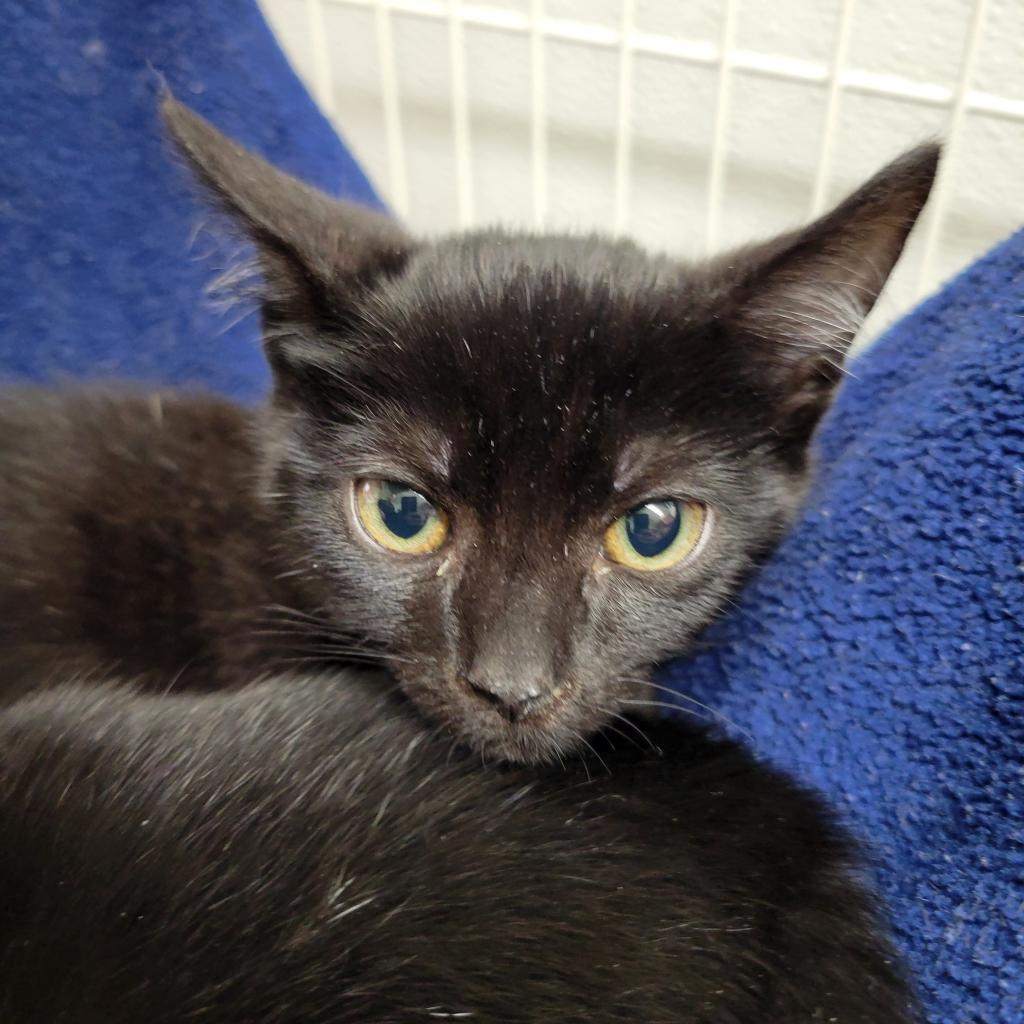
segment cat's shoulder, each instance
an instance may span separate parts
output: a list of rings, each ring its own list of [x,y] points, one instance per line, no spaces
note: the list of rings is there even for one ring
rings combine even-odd
[[[171,486],[219,480],[250,472],[257,447],[258,412],[213,394],[149,389],[127,385],[8,388],[0,391],[0,503],[22,500],[26,494],[55,490],[69,495],[105,479],[104,493],[112,494],[123,484],[120,500],[159,481]]]
[[[270,590],[277,571],[260,490],[257,412],[213,396],[112,387],[21,389],[0,393],[0,694],[6,696],[47,683],[56,664],[86,672],[114,664],[130,675],[179,680],[189,665],[215,681],[227,680],[256,657],[260,647],[251,637],[255,610],[291,599]]]
[[[6,387],[0,390],[0,454],[37,446],[53,451],[53,441],[57,439],[78,449],[90,442],[105,447],[115,447],[135,438],[156,442],[175,429],[185,430],[195,439],[196,433],[209,434],[212,438],[248,440],[254,430],[254,412],[239,404],[209,393],[144,388],[127,384],[45,387],[41,386]]]

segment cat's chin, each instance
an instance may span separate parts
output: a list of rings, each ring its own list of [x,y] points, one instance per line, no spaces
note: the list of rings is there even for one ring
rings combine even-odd
[[[584,746],[586,735],[602,725],[599,719],[591,728],[584,731],[556,722],[548,724],[527,722],[515,724],[496,722],[492,729],[484,728],[484,723],[474,722],[472,731],[454,723],[449,725],[461,741],[474,749],[486,760],[524,764],[544,764],[562,760]]]
[[[459,730],[460,737],[488,760],[527,764],[543,764],[560,760],[584,745],[584,734],[574,730],[539,724],[525,723],[514,725],[498,725],[493,732],[483,736],[478,722],[474,735],[468,735],[464,729]]]

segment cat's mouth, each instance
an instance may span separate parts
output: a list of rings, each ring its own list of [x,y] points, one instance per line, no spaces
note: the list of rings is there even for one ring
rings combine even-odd
[[[568,682],[559,683],[548,691],[512,700],[504,699],[485,688],[474,684],[467,680],[464,685],[479,704],[489,707],[509,723],[513,725],[533,719],[539,719],[570,695],[570,687]]]
[[[487,759],[523,763],[544,763],[558,760],[575,749],[586,745],[587,737],[605,724],[617,713],[621,700],[629,696],[626,684],[614,687],[569,677],[536,698],[512,702],[498,699],[463,679],[448,677],[443,686],[410,680],[403,681],[403,690],[431,718],[445,726],[457,739],[476,750]]]

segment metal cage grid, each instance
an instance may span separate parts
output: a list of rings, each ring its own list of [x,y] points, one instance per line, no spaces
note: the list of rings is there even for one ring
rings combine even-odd
[[[462,0],[304,0],[312,67],[303,69],[324,114],[337,121],[325,11],[332,4],[373,10],[387,164],[386,198],[400,217],[409,210],[409,177],[393,28],[395,15],[428,19],[446,24],[450,55],[451,129],[457,202],[457,227],[475,225],[470,99],[466,82],[465,27],[482,27],[528,38],[530,57],[530,147],[532,222],[539,230],[547,225],[548,178],[546,44],[553,40],[616,52],[618,71],[613,203],[605,228],[620,234],[629,228],[633,140],[630,114],[634,90],[633,63],[640,54],[716,69],[717,80],[712,139],[707,158],[707,201],[703,243],[707,252],[719,245],[726,166],[731,84],[736,74],[817,86],[827,91],[809,213],[820,213],[827,201],[840,109],[845,96],[859,92],[946,111],[945,156],[923,233],[914,298],[924,295],[936,285],[935,257],[949,205],[949,184],[966,115],[1024,123],[1024,101],[971,88],[989,0],[974,0],[953,87],[850,66],[846,57],[858,0],[842,0],[828,63],[735,47],[739,0],[722,0],[721,30],[718,39],[683,38],[638,30],[635,21],[635,0],[621,0],[619,26],[548,16],[544,0],[529,0],[528,13]]]

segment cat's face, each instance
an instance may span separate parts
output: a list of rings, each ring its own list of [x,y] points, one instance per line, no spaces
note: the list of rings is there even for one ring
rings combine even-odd
[[[347,633],[383,651],[403,688],[425,711],[489,756],[532,761],[556,756],[644,694],[653,663],[683,650],[727,603],[753,565],[777,544],[805,489],[808,440],[837,380],[837,363],[881,287],[928,192],[936,153],[922,150],[888,169],[833,214],[805,231],[709,264],[690,267],[646,255],[632,245],[589,238],[532,238],[492,232],[428,244],[413,243],[389,222],[312,194],[226,141],[180,106],[166,111],[172,129],[202,177],[257,241],[267,282],[263,314],[277,389],[268,449],[269,491],[330,619]]]
[[[652,662],[683,649],[725,604],[755,560],[776,542],[803,488],[804,459],[772,436],[777,401],[742,349],[707,314],[694,318],[705,282],[690,287],[678,268],[648,259],[631,247],[592,242],[550,242],[493,235],[449,241],[412,255],[405,272],[370,295],[333,371],[318,388],[318,415],[286,413],[289,430],[273,489],[288,496],[293,524],[336,598],[334,617],[391,653],[393,670],[413,699],[488,752],[533,759],[571,746],[640,692]]]

